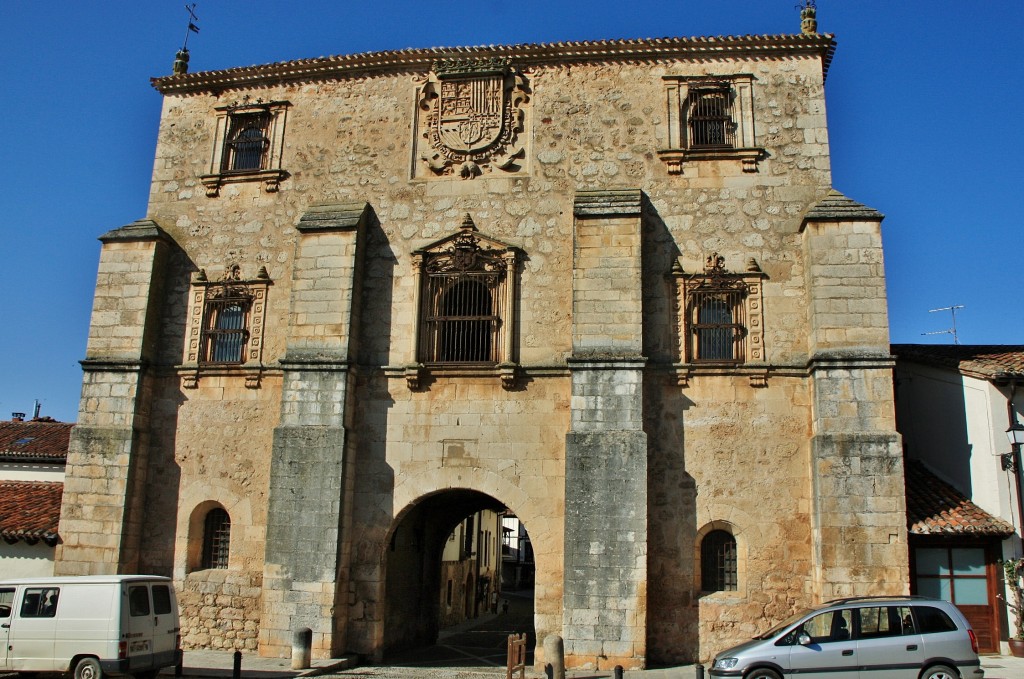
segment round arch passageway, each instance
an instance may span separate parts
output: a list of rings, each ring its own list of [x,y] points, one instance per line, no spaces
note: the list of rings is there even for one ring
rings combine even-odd
[[[424,497],[402,512],[392,528],[385,558],[384,660],[391,663],[442,667],[503,665],[508,633],[528,633],[530,650],[535,645],[532,572],[524,579],[522,560],[515,557],[526,552],[532,569],[532,547],[524,552],[511,536],[518,528],[503,528],[504,524],[520,525],[501,501],[478,491],[455,489],[438,492]],[[507,584],[502,585],[502,570]]]

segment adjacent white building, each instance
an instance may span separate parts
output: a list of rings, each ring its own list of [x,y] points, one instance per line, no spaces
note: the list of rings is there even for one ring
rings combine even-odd
[[[896,357],[895,384],[897,425],[905,449],[911,588],[915,593],[946,598],[957,604],[972,622],[983,650],[995,651],[1012,631],[1003,603],[997,598],[1001,584],[999,559],[1022,556],[1018,494],[1021,489],[1006,431],[1022,418],[1024,407],[1024,345],[920,345],[898,344],[891,348]]]
[[[16,414],[11,420],[0,422],[0,572],[6,578],[54,575],[54,549],[60,540],[58,528],[69,437],[73,424],[56,422],[49,418],[35,418],[26,422],[23,415]]]

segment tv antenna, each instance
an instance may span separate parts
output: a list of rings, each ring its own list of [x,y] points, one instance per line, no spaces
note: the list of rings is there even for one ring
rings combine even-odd
[[[922,335],[931,335],[948,334],[952,335],[953,339],[955,345],[959,345],[956,321],[956,310],[965,308],[965,305],[950,305],[952,306],[943,307],[929,310],[929,313],[947,311],[951,312],[952,322],[951,328],[945,330],[922,333]]]

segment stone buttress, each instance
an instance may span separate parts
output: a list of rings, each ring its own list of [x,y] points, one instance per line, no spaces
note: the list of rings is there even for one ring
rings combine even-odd
[[[816,597],[825,600],[848,596],[907,593],[907,544],[901,444],[895,427],[893,389],[880,225],[884,215],[853,201],[834,190],[806,213],[802,227],[810,330],[809,345],[813,413],[811,438],[813,586]]]
[[[647,520],[647,437],[642,428],[642,393],[644,360],[642,356],[641,221],[642,194],[639,190],[579,191],[574,206],[573,325],[573,353],[569,361],[571,376],[571,427],[566,438],[565,487],[565,545],[563,631],[567,666],[605,669],[620,665],[628,669],[644,667],[646,644]]]
[[[308,626],[313,632],[313,655],[324,659],[344,652],[347,616],[349,547],[347,521],[350,516],[352,472],[354,443],[350,440],[352,361],[358,326],[363,234],[372,212],[367,204],[311,206],[299,221],[294,264],[286,356],[280,360],[284,371],[280,422],[274,433],[269,497],[260,648],[262,655],[288,656],[294,631]]]
[[[149,447],[149,407],[153,382],[148,373],[155,348],[164,276],[172,240],[154,221],[141,220],[104,234],[87,346],[79,414],[70,439],[60,523],[63,543],[58,546],[54,567],[55,575],[137,573]]]

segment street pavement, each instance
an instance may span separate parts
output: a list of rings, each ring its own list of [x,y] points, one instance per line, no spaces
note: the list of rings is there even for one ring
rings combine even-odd
[[[432,666],[420,661],[416,667],[397,664],[379,665],[356,665],[354,659],[317,660],[309,670],[290,670],[290,660],[243,655],[241,674],[242,679],[290,679],[297,677],[317,676],[345,678],[352,677],[383,679],[498,679],[505,677],[504,662],[499,666],[460,666],[456,665]],[[185,651],[183,676],[192,679],[226,679],[232,676],[233,653],[227,651]],[[1007,656],[982,656],[982,663],[986,679],[1024,679],[1024,659]],[[693,664],[677,667],[624,671],[623,679],[695,679],[698,671]],[[569,671],[566,676],[575,679],[611,679],[615,674],[610,671]],[[528,667],[526,676],[535,679],[546,676]]]

